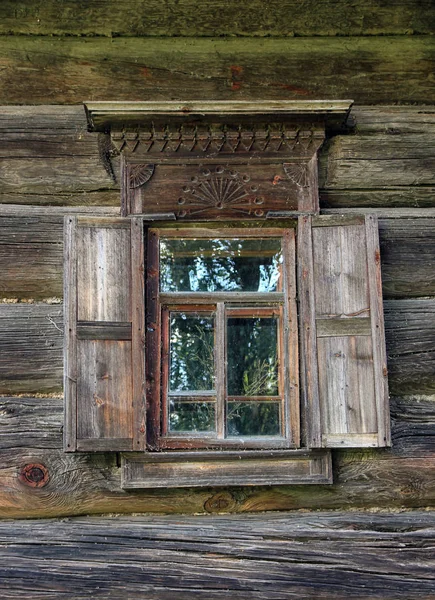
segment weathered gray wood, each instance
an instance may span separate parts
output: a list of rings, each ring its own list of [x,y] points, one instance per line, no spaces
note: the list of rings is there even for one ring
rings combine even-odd
[[[371,335],[371,330],[370,319],[366,318],[355,318],[345,319],[332,318],[328,319],[317,319],[316,322],[317,337],[330,337],[348,335]]]
[[[22,215],[22,217],[0,217],[0,258],[1,274],[0,293],[2,297],[46,298],[50,296],[62,297],[63,246],[62,241],[63,219],[58,217],[44,216],[35,217]]]
[[[331,456],[328,451],[309,453],[298,450],[291,453],[284,453],[271,451],[257,452],[253,451],[206,453],[208,452],[156,453],[125,454],[122,461],[122,489],[222,486],[242,485],[247,486],[257,485],[302,484],[325,484],[332,483],[332,471]]]
[[[354,106],[349,121],[349,125],[355,127],[357,133],[369,134],[378,133],[393,135],[408,133],[422,133],[427,134],[435,132],[435,106]]]
[[[132,450],[135,426],[132,420],[141,413],[140,407],[136,412],[132,409],[136,402],[141,406],[142,394],[141,388],[135,390],[139,397],[133,397],[133,381],[134,361],[132,349],[132,278],[134,258],[132,259],[131,228],[138,224],[126,219],[93,218],[83,217],[66,217],[66,271],[69,276],[65,279],[66,299],[66,314],[69,318],[66,352],[66,362],[76,373],[74,378],[67,375],[65,388],[66,402],[66,430],[72,432],[67,437],[66,450],[99,451]]]
[[[4,598],[22,598],[23,591],[28,598],[58,598],[66,594],[71,598],[122,598],[160,600],[209,598],[213,600],[236,599],[282,600],[286,598],[317,598],[325,600],[352,598],[411,600],[432,597],[435,586],[433,548],[435,537],[433,513],[370,514],[355,513],[317,513],[315,517],[304,514],[197,517],[151,517],[83,518],[55,521],[6,522],[0,525],[1,563],[1,593]]]
[[[316,321],[320,318],[320,335],[315,331],[317,338],[317,354],[312,369],[318,370],[320,411],[322,436],[320,445],[326,447],[365,447],[389,445],[387,371],[384,344],[379,248],[376,217],[369,215],[359,221],[360,217],[352,215],[328,215],[312,219],[314,296],[313,304]],[[328,320],[365,319],[370,316],[371,328],[367,335],[347,333],[324,336],[324,323]]]
[[[393,448],[381,451],[335,451],[334,486],[307,486],[244,488],[219,492],[218,501],[214,489],[141,491],[131,495],[121,491],[120,470],[113,455],[67,454],[62,453],[62,400],[58,398],[0,398],[0,514],[4,517],[40,517],[109,512],[184,512],[247,511],[360,507],[373,507],[375,498],[378,507],[398,506],[423,507],[434,504],[435,498],[433,471],[435,467],[435,396],[392,398],[393,436]],[[22,484],[17,477],[23,464],[43,464],[48,470],[50,481],[46,487],[36,489]]]
[[[0,304],[0,393],[45,392],[58,391],[62,389],[63,366],[63,324],[62,305]]]
[[[430,208],[434,206],[435,187],[431,186],[395,186],[386,161],[383,167],[383,179],[379,188],[371,189],[329,189],[321,188],[320,193],[320,206],[324,209],[332,208],[345,209],[349,207],[373,207],[378,210],[380,206],[392,210],[403,207]],[[366,187],[367,179],[361,169],[357,174],[354,169],[353,175],[356,181],[362,188]],[[325,173],[324,168],[324,159],[321,165],[322,186],[324,184]]]
[[[64,445],[65,451],[73,451],[77,449],[77,421],[78,417],[77,410],[78,358],[77,343],[77,305],[78,301],[77,286],[77,258],[77,246],[76,242],[77,232],[77,218],[66,216],[64,220],[64,319],[65,325],[64,329],[63,376],[63,384],[66,401],[64,412]]]
[[[434,186],[435,146],[432,134],[407,134],[399,135],[336,136],[330,143],[329,148],[324,150],[322,161],[322,167],[320,171],[320,186],[326,190],[335,189],[378,189],[391,186]]]
[[[2,100],[4,104],[47,104],[47,99],[54,104],[78,103],[89,97],[95,100],[118,100],[122,94],[122,100],[199,99],[288,99],[306,97],[321,99],[353,98],[359,104],[433,102],[432,65],[434,51],[431,36],[400,36],[340,38],[221,39],[191,38],[98,38],[3,36],[0,40]],[[22,80],[25,68],[25,86]]]
[[[0,208],[0,264],[2,273],[1,284],[1,295],[5,297],[43,299],[49,297],[62,295],[62,213],[67,212],[77,213],[97,211],[97,207],[35,207],[3,205]],[[435,295],[435,213],[430,209],[420,209],[417,213],[417,218],[413,218],[413,209],[386,209],[381,213],[379,222],[380,232],[383,292],[384,297],[413,297]],[[108,209],[101,207],[99,214],[116,216],[119,212],[119,208]],[[333,209],[346,214],[350,209]],[[423,218],[427,214],[430,218]]]
[[[302,414],[306,414],[306,422],[301,423],[305,438],[303,443],[309,447],[321,447],[321,422],[318,373],[317,366],[317,346],[315,322],[313,246],[311,231],[312,221],[312,216],[300,216],[298,220],[297,277],[299,304],[299,324],[301,373],[300,391]]]
[[[176,1],[172,0],[164,5],[155,0],[144,3],[140,0],[129,0],[119,5],[113,2],[101,4],[98,0],[89,1],[84,6],[77,0],[66,6],[27,0],[4,0],[0,9],[1,34],[70,35],[131,36],[280,36],[389,35],[421,33],[432,33],[435,26],[430,0],[401,0],[392,4],[377,5],[359,0],[350,7],[346,1],[327,0],[320,6],[313,0],[301,5],[297,0],[271,1],[267,7],[252,0],[236,6],[229,0],[219,0],[210,5],[199,6],[191,0]]]
[[[381,270],[381,262],[378,225],[378,218],[374,215],[366,215],[366,226],[367,260],[370,301],[370,312],[372,332],[374,380],[374,387],[376,403],[376,416],[378,440],[379,446],[391,446],[388,379],[385,333],[385,323],[383,309]],[[365,402],[362,406],[363,414],[365,411]]]
[[[413,393],[433,393],[435,389],[435,307],[433,299],[405,299],[388,302],[384,304],[385,316],[389,384],[391,393],[398,395]]]

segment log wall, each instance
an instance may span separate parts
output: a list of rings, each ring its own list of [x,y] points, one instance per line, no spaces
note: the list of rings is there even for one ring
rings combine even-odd
[[[68,212],[119,215],[118,159],[108,165],[104,135],[87,134],[83,108],[70,106],[8,107],[1,110],[0,130],[5,140],[1,147],[0,210],[0,267],[1,271],[0,308],[0,515],[10,517],[41,517],[112,512],[190,513],[224,511],[241,512],[265,510],[424,507],[435,504],[434,466],[435,462],[435,203],[433,199],[435,156],[432,135],[435,130],[435,107],[355,107],[349,121],[350,133],[340,133],[328,140],[321,152],[321,203],[323,213],[374,211],[379,214],[389,377],[393,426],[393,448],[383,451],[334,451],[334,484],[330,486],[303,486],[125,492],[120,488],[120,471],[116,456],[108,454],[65,455],[62,450],[62,349],[63,341],[62,292],[62,216]],[[25,465],[43,465],[48,481],[35,488],[21,475]]]

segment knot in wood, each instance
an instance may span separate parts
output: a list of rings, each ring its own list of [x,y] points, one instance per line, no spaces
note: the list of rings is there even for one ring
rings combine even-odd
[[[204,505],[205,510],[210,513],[228,512],[235,509],[236,502],[233,496],[228,492],[221,492],[214,495],[207,500]]]
[[[40,488],[44,487],[48,483],[50,478],[49,475],[48,470],[44,465],[40,464],[26,464],[21,470],[18,477],[21,482],[31,487]]]

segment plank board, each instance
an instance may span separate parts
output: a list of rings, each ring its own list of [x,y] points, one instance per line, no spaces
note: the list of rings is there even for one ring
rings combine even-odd
[[[95,100],[125,100],[216,99],[333,99],[352,98],[359,104],[433,102],[432,67],[435,53],[431,36],[400,36],[340,38],[266,38],[262,39],[154,38],[136,38],[128,37],[98,38],[2,36],[0,40],[0,85],[3,89],[2,102],[6,104],[68,104],[79,103],[88,98]]]
[[[314,0],[310,0],[302,4],[296,0],[271,0],[267,6],[252,0],[236,5],[229,0],[217,0],[211,4],[199,5],[192,0],[170,0],[164,4],[154,0],[148,0],[146,4],[139,0],[127,0],[120,5],[113,2],[103,4],[97,0],[88,1],[84,6],[79,0],[70,1],[67,6],[60,6],[38,0],[4,0],[1,5],[0,16],[0,34],[71,35],[130,36],[279,36],[388,35],[418,33],[432,33],[435,26],[430,0],[401,0],[392,4],[379,4],[359,0],[350,6],[346,0],[326,0],[320,5]]]

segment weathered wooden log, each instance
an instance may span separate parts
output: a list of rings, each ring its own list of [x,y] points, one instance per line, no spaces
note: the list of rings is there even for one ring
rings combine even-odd
[[[21,393],[41,393],[62,390],[62,366],[63,330],[62,307],[58,305],[38,304],[0,304],[0,394]],[[387,300],[384,304],[390,392],[397,395],[435,393],[435,299],[408,299],[406,300]]]
[[[352,98],[358,103],[425,103],[433,101],[432,72],[434,49],[431,36],[401,36],[334,38],[209,39],[205,38],[94,38],[3,36],[0,40],[0,84],[3,90],[2,103],[9,104],[79,103],[88,98],[95,100],[127,100],[212,99]]]
[[[78,207],[40,208],[5,205],[0,207],[0,297],[9,298],[30,298],[38,300],[54,296],[62,297],[63,259],[63,213],[80,211],[96,214],[115,214],[120,211],[115,207]],[[435,295],[435,218],[426,218],[422,217],[398,219],[394,218],[395,210],[390,210],[387,217],[379,219],[382,266],[383,292],[385,298],[403,298]]]
[[[349,190],[362,187],[366,189],[393,186],[434,186],[435,149],[434,136],[422,134],[408,134],[393,136],[384,135],[368,136],[337,136],[333,138],[323,155],[327,163],[321,173],[319,184],[325,190],[333,188]]]
[[[405,299],[387,301],[384,305],[386,330],[388,368],[390,392],[397,395],[420,393],[435,393],[435,303],[433,299]]]
[[[104,134],[87,134],[84,110],[80,107],[62,106],[21,107],[3,107],[0,116],[0,130],[4,142],[0,151],[3,157],[0,184],[0,201],[4,203],[46,205],[94,205],[119,206],[118,161],[111,156]],[[433,180],[434,147],[430,134],[435,128],[435,109],[431,107],[357,107],[352,111],[351,120],[364,135],[336,136],[329,148],[325,146],[321,156],[321,179],[325,182],[320,194],[323,207],[434,206],[435,186],[426,183]],[[396,177],[400,169],[400,182]]]
[[[394,506],[419,507],[433,504],[435,497],[433,470],[435,466],[435,396],[417,397],[393,398],[391,403],[393,423],[393,447],[387,451],[334,451],[334,484],[330,486],[292,486],[221,489],[206,488],[191,490],[149,490],[130,492],[121,489],[120,471],[115,454],[64,454],[62,448],[63,401],[59,398],[34,398],[6,397],[0,399],[0,515],[4,517],[44,517],[107,512],[140,512],[175,513],[280,510],[307,508],[383,507]],[[29,485],[29,475],[23,482],[22,469],[28,465],[47,471],[39,486]]]
[[[368,4],[361,0],[350,5],[344,0],[326,0],[320,5],[313,0],[302,4],[296,0],[271,0],[267,6],[252,0],[236,5],[229,0],[218,0],[210,4],[199,5],[191,0],[176,1],[172,0],[163,4],[155,0],[148,0],[145,5],[141,0],[128,0],[120,5],[112,3],[102,5],[98,0],[92,0],[83,5],[77,0],[69,2],[67,6],[28,0],[7,0],[2,2],[0,10],[0,34],[24,34],[47,35],[51,34],[117,36],[122,35],[139,36],[279,36],[390,35],[420,33],[432,33],[435,26],[430,0],[401,0],[391,5]]]
[[[42,304],[0,304],[0,387],[1,393],[15,393],[26,392],[31,387],[33,392],[48,392],[60,390],[62,386],[63,368],[63,316],[62,306]]]
[[[434,515],[430,512],[369,514],[352,512],[347,514],[328,513],[236,516],[155,517],[79,518],[68,520],[5,522],[0,525],[1,563],[0,589],[3,598],[59,598],[65,594],[72,598],[119,598],[161,600],[208,598],[212,600],[241,599],[280,600],[287,598],[317,598],[321,599],[360,598],[406,600],[432,597],[435,584],[433,546],[435,539]]]

